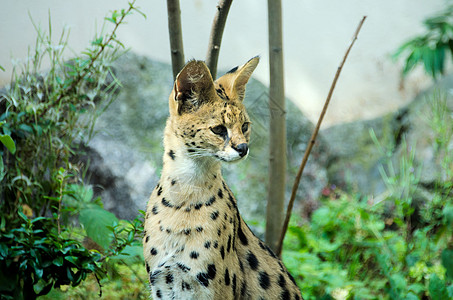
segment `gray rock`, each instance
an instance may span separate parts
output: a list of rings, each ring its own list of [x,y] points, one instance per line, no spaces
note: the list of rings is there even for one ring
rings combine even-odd
[[[332,155],[327,166],[329,182],[348,190],[355,190],[362,194],[380,197],[388,190],[382,178],[379,168],[383,169],[387,174],[391,173],[388,168],[389,162],[399,171],[402,155],[415,150],[413,168],[414,175],[420,174],[420,184],[418,188],[421,198],[429,200],[429,188],[423,188],[433,186],[440,178],[441,168],[437,153],[434,133],[430,126],[432,115],[433,102],[431,98],[438,90],[447,93],[447,105],[450,110],[450,115],[453,110],[453,97],[448,92],[453,86],[453,75],[444,78],[438,82],[430,89],[420,94],[409,104],[396,112],[377,119],[343,124],[326,129],[321,132],[328,144]],[[383,149],[379,148],[369,135],[372,129]],[[450,135],[453,131],[453,124],[446,124],[446,126],[450,126]],[[450,149],[453,149],[453,139],[450,139]]]

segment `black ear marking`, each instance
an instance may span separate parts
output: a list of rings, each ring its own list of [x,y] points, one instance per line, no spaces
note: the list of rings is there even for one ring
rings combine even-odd
[[[238,68],[238,66],[237,66],[233,68],[226,73],[227,74],[236,72]]]

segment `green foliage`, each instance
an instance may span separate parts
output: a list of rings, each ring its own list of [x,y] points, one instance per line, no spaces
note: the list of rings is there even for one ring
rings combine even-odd
[[[99,284],[102,286],[103,293],[100,299],[111,300],[126,299],[130,300],[137,299],[149,300],[149,293],[148,276],[141,260],[140,262],[124,264],[115,264],[115,270],[111,276],[99,280],[99,283],[95,277],[96,276],[91,275],[77,287],[71,288],[68,286],[63,286],[59,289],[54,289],[46,296],[39,298],[45,300],[61,300],[72,299],[76,300],[91,299],[99,299]]]
[[[403,69],[403,75],[407,75],[411,71],[418,65],[423,65],[425,71],[435,79],[444,74],[445,68],[445,59],[448,54],[453,54],[453,5],[449,5],[446,9],[437,15],[424,21],[427,31],[424,35],[418,36],[404,43],[394,54],[394,58],[403,57],[405,62]]]
[[[64,30],[55,45],[53,40],[50,20],[47,34],[35,25],[38,35],[35,49],[29,53],[29,57],[24,64],[15,68],[10,86],[0,93],[0,294],[1,299],[32,299],[48,293],[53,288],[78,285],[93,273],[97,282],[107,275],[111,276],[117,265],[135,263],[140,244],[141,221],[137,219],[132,222],[119,220],[103,208],[101,198],[93,199],[93,190],[83,184],[83,165],[76,160],[81,151],[78,145],[88,141],[93,133],[93,127],[97,117],[113,100],[120,85],[111,70],[111,64],[123,51],[123,45],[116,39],[116,31],[132,11],[138,11],[133,0],[127,9],[113,12],[111,17],[105,19],[113,25],[110,33],[96,36],[90,46],[80,55],[69,61],[63,59],[67,43],[68,34]],[[44,61],[50,62],[50,68],[44,73],[40,71]]]
[[[51,219],[42,217],[30,220],[23,213],[19,212],[20,226],[4,232],[0,237],[0,280],[0,293],[3,299],[34,299],[38,296],[46,294],[54,287],[65,285],[77,286],[84,280],[89,273],[100,273],[100,254],[96,252],[91,252],[83,247],[76,240],[62,238],[58,233]]]
[[[437,180],[429,200],[420,200],[420,163],[416,161],[415,148],[408,145],[404,140],[400,146],[400,156],[398,161],[392,161],[390,156],[380,170],[383,179],[387,187],[387,191],[382,197],[374,198],[345,194],[334,189],[330,189],[330,194],[322,200],[322,206],[314,212],[309,222],[294,218],[290,225],[284,245],[283,259],[289,270],[293,274],[306,299],[453,299],[453,171],[453,156],[451,152],[451,134],[445,134],[453,131],[453,115],[445,103],[446,98],[435,93],[428,103],[437,107],[427,119],[433,131],[433,143],[436,149],[435,154],[440,167]],[[372,133],[376,146],[384,155],[396,151],[380,144]]]

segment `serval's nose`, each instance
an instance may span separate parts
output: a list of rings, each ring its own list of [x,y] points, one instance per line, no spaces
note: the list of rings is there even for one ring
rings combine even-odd
[[[232,148],[237,151],[239,153],[240,157],[244,157],[247,153],[248,151],[248,145],[245,143],[241,143],[243,144],[240,144],[235,147]]]

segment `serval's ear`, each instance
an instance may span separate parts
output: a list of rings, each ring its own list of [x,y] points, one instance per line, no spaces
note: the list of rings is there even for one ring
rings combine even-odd
[[[241,102],[244,98],[245,92],[245,88],[248,81],[259,62],[259,58],[260,57],[256,56],[240,67],[236,67],[227,72],[226,74],[221,77],[217,79],[215,83],[219,93],[223,90],[226,92],[226,96],[230,98],[238,98]]]
[[[206,102],[212,101],[216,96],[213,80],[209,70],[205,63],[201,61],[194,61],[189,61],[177,76],[174,84],[174,88],[170,98],[170,108],[171,112],[176,112],[180,115],[187,112],[197,110],[199,106]]]

